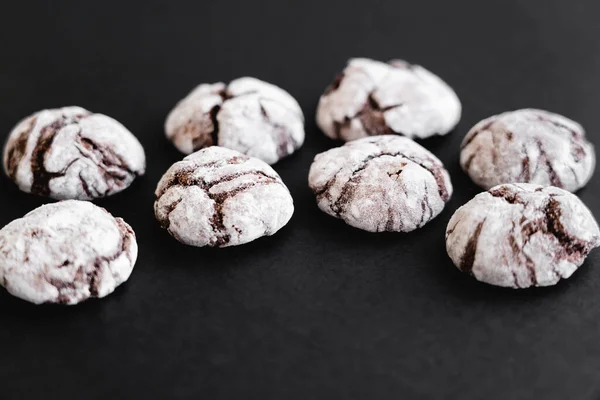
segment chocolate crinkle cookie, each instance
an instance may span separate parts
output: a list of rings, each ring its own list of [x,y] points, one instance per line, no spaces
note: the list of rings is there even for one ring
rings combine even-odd
[[[399,60],[395,60],[385,63],[364,58],[350,59],[344,70],[326,90],[320,99],[317,111],[317,124],[329,138],[349,141],[368,136],[388,134],[398,134],[413,138],[425,138],[435,135],[445,135],[457,125],[461,116],[461,103],[453,90],[438,77],[422,67]]]
[[[279,176],[271,167],[261,160],[244,155],[234,150],[214,146],[199,151],[174,164],[161,179],[156,190],[155,215],[161,226],[180,242],[188,245],[222,247],[244,244],[260,237],[272,235],[288,223],[294,211],[293,200],[289,191]]]
[[[145,174],[145,156],[143,148],[133,134],[117,121],[105,115],[93,113],[79,107],[66,107],[40,111],[21,121],[11,133],[4,149],[4,168],[6,173],[23,191],[56,199],[71,199],[90,200],[110,195],[121,191],[128,187],[136,177]]]
[[[393,135],[386,135],[357,140],[317,155],[310,169],[309,176],[309,185],[315,194],[319,208],[326,213],[343,220],[349,225],[371,232],[391,231],[400,232],[408,232],[423,226],[441,212],[452,193],[452,187],[449,175],[440,160],[427,150],[410,139]]]
[[[591,179],[595,166],[595,153],[593,145],[585,139],[585,132],[581,125],[560,115],[541,110],[523,109],[494,116],[484,120],[473,127],[463,140],[460,161],[462,167],[475,183],[487,190],[499,184],[520,182],[554,186],[573,192],[583,187]]]
[[[521,183],[500,185],[480,194],[456,211],[449,222],[446,234],[446,245],[449,256],[460,270],[473,276],[478,280],[492,285],[515,288],[555,285],[560,279],[568,279],[584,261],[589,252],[600,245],[600,230],[590,210],[574,195],[560,188]]]
[[[302,146],[305,137],[303,113],[297,101],[287,92],[276,86],[251,77],[243,77],[235,80],[228,84],[220,83],[199,85],[171,111],[166,121],[165,128],[167,136],[181,152],[188,154],[203,148],[214,145],[229,148],[272,164],[289,155]]]
[[[115,288],[128,279],[136,261],[138,248],[134,232],[129,225],[119,218],[115,218],[104,209],[86,201],[69,200],[39,207],[25,216],[10,223],[0,231],[0,284],[12,295],[36,304],[47,303],[75,304],[92,297],[101,298],[113,292]]]

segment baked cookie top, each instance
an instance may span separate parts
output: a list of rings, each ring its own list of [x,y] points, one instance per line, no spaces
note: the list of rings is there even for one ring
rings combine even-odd
[[[520,183],[500,185],[478,195],[456,211],[449,222],[446,234],[446,245],[448,254],[458,268],[479,280],[493,285],[517,288],[554,285],[561,279],[568,278],[582,263],[591,250],[600,245],[600,231],[598,225],[590,211],[578,197],[562,189],[554,187],[545,187],[533,184]]]
[[[462,168],[478,186],[488,189],[499,184],[520,182],[554,186],[573,192],[583,187],[592,177],[595,166],[595,153],[593,145],[585,139],[585,132],[581,125],[563,116],[545,111],[533,109],[523,109],[493,116],[482,121],[473,127],[463,140],[460,158]]]
[[[346,68],[325,91],[320,99],[317,111],[317,124],[329,138],[349,141],[368,136],[388,134],[399,134],[411,138],[425,138],[435,135],[445,135],[457,125],[461,116],[461,104],[455,92],[441,79],[424,68],[401,60],[393,60],[387,63],[364,58],[350,59]]]
[[[182,153],[188,154],[203,148],[214,145],[229,148],[272,164],[289,155],[302,146],[305,137],[303,113],[297,101],[283,89],[255,78],[245,77],[234,80],[230,83],[201,84],[175,106],[167,118],[165,125],[166,135]]]
[[[386,135],[360,139],[317,155],[310,169],[309,176],[309,185],[315,194],[319,208],[328,214],[344,220],[349,225],[372,232],[391,231],[408,232],[421,227],[440,213],[452,194],[452,186],[449,175],[440,160],[422,146],[407,138],[394,135]]]
[[[56,199],[71,199],[90,200],[111,195],[121,191],[128,187],[136,177],[145,174],[145,156],[143,148],[133,134],[117,121],[105,115],[90,112],[80,107],[74,106],[40,111],[24,119],[12,131],[5,145],[3,159],[5,172],[23,191]]]
[[[294,211],[293,200],[289,191],[279,176],[271,167],[261,160],[244,155],[236,151],[216,146],[212,146],[199,151],[174,164],[161,179],[156,190],[155,215],[162,227],[167,229],[170,234],[182,243],[195,246],[209,246],[224,247],[243,244],[264,236],[272,235],[288,223]]]
[[[92,297],[103,297],[113,292],[115,288],[128,279],[136,261],[138,248],[134,232],[129,225],[120,218],[115,218],[104,209],[85,201],[68,200],[39,207],[21,218],[13,221],[0,230],[0,284],[13,295],[36,304],[47,303],[75,304]]]

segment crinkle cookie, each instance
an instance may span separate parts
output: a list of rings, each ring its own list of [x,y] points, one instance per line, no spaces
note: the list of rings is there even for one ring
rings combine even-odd
[[[453,90],[438,77],[422,67],[399,60],[395,60],[385,63],[364,58],[356,58],[349,61],[347,67],[325,91],[320,100],[317,111],[317,124],[329,138],[349,141],[368,136],[388,134],[398,134],[413,138],[425,138],[435,135],[445,135],[457,125],[461,116],[461,103]]]
[[[252,158],[230,149],[214,146],[199,151],[174,164],[161,179],[156,190],[155,215],[160,224],[177,240],[188,245],[199,246],[225,247],[243,244],[264,236],[272,235],[288,223],[294,211],[293,200],[289,191],[277,173],[264,162],[256,158]]]
[[[167,136],[181,152],[188,154],[203,148],[214,145],[229,148],[272,164],[289,155],[302,146],[305,137],[303,113],[299,105],[293,97],[279,87],[251,77],[243,77],[235,80],[228,84],[220,83],[199,85],[171,111],[166,121],[165,128]]]
[[[309,185],[315,194],[319,208],[326,213],[343,220],[350,225],[367,231],[376,232],[387,231],[408,232],[423,226],[441,212],[452,193],[452,187],[449,175],[440,160],[420,145],[407,138],[393,135],[359,139],[317,155],[310,169],[309,176]]]
[[[485,189],[504,183],[513,183],[520,182],[554,186],[573,192],[581,188],[591,179],[595,166],[595,154],[593,145],[586,140],[584,130],[581,125],[560,115],[541,110],[523,109],[494,116],[484,120],[473,127],[463,140],[460,161],[462,168],[472,179],[477,184]]]
[[[69,200],[39,207],[23,217],[10,223],[0,231],[0,283],[12,295],[36,304],[47,303],[75,304],[93,297],[101,298],[113,292],[115,288],[128,279],[136,261],[138,248],[134,232],[129,225],[120,218],[115,218],[104,209],[86,201]]]
[[[143,148],[133,134],[117,121],[105,115],[93,113],[79,107],[67,107],[40,111],[21,121],[12,131],[5,146],[3,159],[5,172],[23,191],[56,199],[71,199],[90,200],[114,194],[127,188],[137,176],[143,175],[145,170],[145,156]]]
[[[449,256],[460,270],[470,274],[480,281],[497,286],[517,288],[554,285],[561,279],[569,278],[584,261],[589,252],[600,245],[600,230],[590,210],[574,195],[560,188],[521,183],[500,185],[480,194],[456,211],[449,222],[446,234],[446,245]]]

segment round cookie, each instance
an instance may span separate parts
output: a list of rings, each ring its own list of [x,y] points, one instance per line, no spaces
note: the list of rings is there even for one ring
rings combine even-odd
[[[14,181],[22,191],[56,199],[71,199],[90,200],[114,194],[127,188],[137,176],[143,175],[145,170],[145,156],[143,148],[133,134],[117,121],[107,116],[90,112],[80,107],[65,107],[40,111],[23,120],[12,130],[4,149],[4,169],[8,177]]]
[[[423,226],[441,212],[452,193],[452,187],[449,175],[440,160],[427,150],[408,138],[392,135],[359,139],[317,155],[310,169],[309,176],[309,185],[315,194],[319,208],[326,213],[343,220],[351,226],[372,232],[390,231],[401,232],[408,232]]]
[[[166,135],[182,153],[188,154],[203,148],[214,145],[229,148],[272,164],[289,155],[302,146],[305,137],[303,113],[299,105],[293,97],[281,88],[251,77],[243,77],[235,80],[228,84],[220,83],[199,85],[185,98],[179,102],[169,115],[165,124]]]
[[[592,177],[595,166],[595,154],[593,145],[586,140],[584,130],[581,125],[560,115],[541,110],[523,109],[493,116],[480,122],[472,128],[463,140],[460,161],[462,168],[476,184],[487,189],[499,184],[520,182],[554,186],[573,192],[583,187]]]
[[[399,60],[395,60],[385,63],[364,58],[349,59],[347,67],[325,91],[320,99],[317,111],[317,124],[329,138],[349,141],[368,136],[387,134],[398,134],[413,138],[425,138],[435,135],[445,135],[457,125],[461,116],[461,103],[453,90],[438,77],[422,67]]]
[[[155,215],[162,227],[167,229],[172,236],[184,244],[196,246],[226,247],[247,243],[260,237],[272,235],[288,223],[294,211],[293,200],[289,191],[277,173],[264,162],[256,158],[252,158],[230,149],[214,146],[199,151],[174,164],[161,179],[156,190]]]
[[[561,279],[569,278],[584,261],[589,252],[600,245],[600,230],[590,210],[574,195],[560,188],[521,183],[500,185],[478,195],[456,211],[449,222],[446,234],[446,246],[449,256],[460,270],[473,276],[479,281],[498,286],[516,288],[554,285]]]
[[[129,225],[120,218],[115,218],[104,209],[86,201],[69,200],[39,207],[21,218],[13,221],[0,230],[0,284],[11,294],[22,299],[36,304],[47,303],[75,304],[93,297],[101,298],[113,292],[115,288],[128,279],[136,261],[138,248],[134,232]]]

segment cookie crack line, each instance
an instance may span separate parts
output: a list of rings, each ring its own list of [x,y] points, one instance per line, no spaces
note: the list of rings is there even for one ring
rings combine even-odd
[[[563,187],[562,183],[556,172],[553,167],[552,163],[544,149],[541,140],[537,137],[534,142],[535,142],[538,148],[540,155],[540,160],[538,160],[538,166],[541,160],[543,161],[550,179],[552,185],[561,188]]]
[[[590,249],[591,244],[568,234],[560,220],[562,213],[560,202],[557,201],[552,194],[550,194],[543,209],[543,217],[537,220],[526,222],[522,227],[522,234],[528,241],[531,236],[538,232],[554,236],[567,255],[570,257],[574,256],[580,258]],[[507,202],[511,204],[519,204],[525,206],[529,205],[518,196],[518,192],[511,192],[507,187],[502,187],[497,189],[488,191],[492,196],[502,198]]]
[[[424,196],[422,200],[421,201],[421,212],[422,212],[420,221],[418,226],[421,227],[427,222],[425,218],[426,210],[426,208],[429,212],[430,219],[433,215],[433,211],[430,204],[429,199],[427,184],[425,182],[424,187]]]
[[[572,166],[568,166],[569,169],[573,175],[574,180],[577,186],[580,186],[580,183],[578,175],[574,168]]]
[[[34,128],[37,121],[37,116],[33,116],[30,120],[27,128],[20,132],[17,137],[13,142],[8,151],[6,167],[7,171],[7,175],[12,179],[14,179],[20,163],[24,155],[29,141],[30,135]]]
[[[346,75],[344,71],[336,75],[332,83],[327,86],[322,96],[326,96],[335,91],[339,88]],[[413,71],[415,69],[416,65],[407,62],[402,60],[391,60],[385,63],[393,69],[401,69]],[[377,86],[377,82],[372,81],[375,87]],[[386,76],[392,73],[392,71],[388,71]]]
[[[513,280],[514,284],[513,282],[515,288],[521,288],[518,283],[518,279],[515,271],[513,269],[512,274]]]
[[[544,210],[546,221],[546,230],[556,238],[561,246],[569,257],[573,256],[580,258],[591,249],[590,243],[569,235],[560,220],[562,213],[561,205],[555,198],[549,198],[548,202]]]
[[[213,128],[209,135],[210,135],[211,139],[213,145],[219,145],[219,127],[218,114],[221,109],[221,105],[215,105],[210,111],[209,115]],[[198,145],[198,143],[193,143],[195,149]],[[197,142],[199,138],[195,138],[193,142]]]
[[[56,177],[65,176],[61,173],[52,173],[47,171],[44,164],[46,154],[50,149],[57,134],[61,129],[67,125],[66,118],[63,114],[61,119],[41,128],[37,144],[33,152],[31,159],[31,168],[33,175],[33,181],[31,185],[31,192],[46,196],[50,194],[49,182]]]
[[[98,256],[92,264],[92,271],[84,271],[84,265],[79,266],[72,281],[66,281],[55,278],[45,279],[47,283],[55,287],[58,292],[56,302],[60,304],[68,304],[73,297],[67,291],[76,291],[78,285],[85,284],[88,286],[90,297],[98,297],[101,283],[101,275],[103,264],[110,270],[110,263],[118,259],[124,254],[128,255],[131,244],[131,239],[136,236],[132,229],[120,218],[114,218],[120,235],[120,242],[115,253],[109,256]],[[64,267],[71,264],[70,260],[65,260],[58,268]],[[47,265],[46,271],[50,268]],[[45,276],[48,276],[48,272],[46,272]]]
[[[45,168],[46,154],[50,149],[57,134],[66,126],[72,124],[78,124],[80,120],[89,116],[91,114],[85,114],[81,113],[73,116],[69,118],[63,114],[61,118],[48,125],[41,128],[37,144],[31,158],[31,169],[33,177],[33,181],[31,185],[31,192],[39,195],[48,196],[50,193],[50,181],[55,178],[60,177],[65,175],[66,171],[73,163],[72,161],[64,171],[56,172],[50,172]]]
[[[213,246],[221,247],[229,243],[231,239],[231,235],[226,232],[226,227],[224,223],[224,218],[223,207],[226,200],[234,197],[249,188],[276,183],[276,181],[260,181],[258,182],[251,182],[241,185],[230,191],[214,194],[207,192],[208,196],[214,201],[214,213],[210,220],[216,239],[213,243]]]
[[[288,155],[288,146],[291,144],[293,148],[297,148],[298,144],[292,134],[287,130],[285,126],[273,122],[267,112],[267,111],[262,102],[265,99],[261,98],[259,100],[261,115],[266,123],[272,126],[276,137],[273,137],[275,143],[278,143],[277,150],[277,154],[280,158],[284,157]]]
[[[209,116],[212,126],[212,130],[209,134],[213,145],[219,145],[219,126],[218,115],[222,107],[222,104],[226,102],[229,99],[233,98],[232,94],[228,91],[228,87],[226,87],[215,93],[221,97],[221,104],[214,105],[209,112]],[[192,143],[194,149],[201,148],[205,140],[202,134],[199,137],[193,138]]]
[[[334,174],[323,186],[313,189],[313,191],[318,199],[320,200],[323,196],[326,196],[331,202],[331,197],[329,193],[328,192],[331,187],[335,182],[336,181],[339,174],[344,168],[340,167]]]
[[[162,197],[167,190],[174,186],[198,186],[208,193],[209,193],[210,189],[219,184],[233,180],[243,176],[255,175],[269,179],[275,183],[279,183],[278,178],[259,170],[251,170],[233,173],[223,176],[216,180],[208,183],[200,176],[194,176],[194,172],[199,168],[206,166],[213,166],[211,162],[200,166],[196,165],[185,166],[187,167],[173,173],[173,177],[166,183],[161,191],[157,194],[157,198]],[[230,165],[234,163],[226,163]],[[230,160],[235,162],[235,159]]]
[[[521,262],[520,258],[521,254],[525,259],[525,266],[527,270],[531,286],[532,285],[538,285],[537,277],[534,264],[530,257],[528,256],[518,244],[516,238],[517,226],[515,221],[511,221],[512,223],[511,232],[508,238],[514,256],[518,259],[519,263]],[[519,288],[521,287],[518,283],[516,272],[513,270],[512,272],[515,279],[515,287]]]
[[[567,131],[570,135],[571,154],[575,162],[578,163],[585,157],[586,153],[584,146],[582,146],[580,142],[585,140],[581,134],[572,128],[560,122],[546,116],[537,114],[538,120],[549,123],[560,129]]]
[[[413,157],[406,155],[401,155],[404,157],[418,165],[429,172],[434,178],[438,187],[438,192],[441,199],[445,202],[449,201],[450,195],[444,179],[443,172],[443,166],[437,164],[434,160],[430,159],[423,160],[419,160]],[[424,162],[430,162],[434,168],[429,168]]]
[[[468,158],[464,164],[464,170],[468,172],[469,171],[472,164],[472,163],[477,155],[477,152],[481,150],[478,147],[477,151],[473,152]]]
[[[529,182],[531,179],[530,163],[530,159],[527,153],[526,143],[523,143],[521,150],[522,158],[522,171],[520,175],[521,180],[525,182]]]
[[[234,165],[241,164],[249,160],[247,156],[232,156],[234,157],[224,159],[220,159],[198,164],[196,163],[190,166],[186,166],[186,168],[197,169],[211,168],[220,166],[229,165]]]
[[[390,110],[403,106],[403,103],[383,107],[382,108],[374,97],[374,93],[378,88],[374,88],[369,94],[365,103],[361,109],[357,113],[352,116],[346,116],[343,121],[333,121],[337,139],[341,138],[341,133],[342,129],[348,129],[352,123],[353,120],[358,119],[368,135],[373,136],[388,134],[402,134],[391,129],[386,123],[384,113]]]
[[[504,199],[507,202],[511,204],[516,204],[527,205],[528,203],[524,201],[518,196],[518,192],[512,191],[506,186],[501,187],[489,190],[488,192],[491,196]]]
[[[93,165],[97,168],[107,184],[107,187],[104,193],[100,193],[94,187],[94,192],[101,197],[106,196],[111,190],[111,185],[120,188],[127,179],[131,177],[135,177],[140,175],[138,172],[131,169],[122,157],[109,148],[105,148],[99,145],[91,139],[82,136],[80,131],[78,135],[80,145],[76,144],[74,145],[83,157],[91,161]],[[93,198],[91,188],[80,172],[79,177],[82,187],[88,197]],[[96,156],[97,160],[93,159],[92,155]]]
[[[479,134],[485,131],[487,131],[496,123],[496,119],[490,121],[480,128],[472,132],[471,135],[466,137],[464,142],[462,143],[461,148],[462,149],[466,148]]]
[[[93,198],[92,192],[91,191],[88,185],[86,180],[83,177],[81,171],[78,175],[81,185],[82,188],[87,197],[92,198]]]
[[[486,218],[478,224],[473,234],[469,238],[466,245],[465,251],[461,259],[460,264],[460,270],[466,273],[473,274],[472,270],[474,265],[480,235],[487,218]]]
[[[139,176],[138,172],[131,169],[122,157],[116,153],[111,148],[107,148],[96,143],[92,139],[80,136],[80,140],[85,148],[91,148],[91,150],[100,154],[102,163],[101,167],[108,167],[104,170],[115,178],[120,180],[124,178],[110,171],[109,168],[114,167],[122,171],[127,175]]]
[[[129,252],[132,240],[132,237],[135,238],[135,232],[120,218],[115,218],[120,235],[120,242],[117,251],[111,256],[98,257],[94,264],[94,268],[88,278],[90,289],[90,293],[93,297],[97,297],[99,293],[99,283],[101,280],[102,265],[106,265],[106,267],[110,272],[114,274],[110,268],[110,263],[125,255],[131,261],[129,257]]]
[[[388,218],[386,222],[385,230],[389,232],[393,232],[394,230],[394,211],[391,206],[388,206]],[[403,228],[403,224],[401,220],[399,220],[400,228],[401,229]]]
[[[297,110],[294,110],[290,108],[282,102],[279,101],[273,98],[264,96],[259,96],[258,100],[261,105],[263,101],[271,102],[284,109],[288,113],[292,115],[297,118],[304,124],[304,118],[303,114],[297,112]]]
[[[358,117],[362,125],[370,136],[389,133],[394,134],[400,134],[389,127],[385,119],[385,112],[396,108],[403,107],[402,103],[385,107],[381,107],[378,102],[374,97],[373,91],[368,97],[367,102],[363,108],[355,118]]]
[[[219,145],[219,126],[218,115],[221,110],[224,103],[231,99],[249,94],[256,93],[256,91],[251,91],[237,95],[233,95],[229,90],[229,84],[226,87],[210,94],[217,95],[221,98],[220,103],[212,107],[208,113],[207,113],[212,125],[212,130],[207,134],[210,138],[211,142],[209,145]],[[192,145],[195,150],[203,148],[206,141],[206,133],[202,132],[201,134],[192,138]],[[192,123],[192,120],[188,121]]]
[[[544,115],[538,114],[537,116],[538,120],[551,124],[560,129],[567,131],[570,135],[569,142],[571,146],[571,154],[575,162],[579,163],[587,154],[584,147],[582,146],[580,142],[585,140],[582,134],[578,132],[574,129],[562,123],[555,120]]]
[[[159,222],[162,228],[167,229],[169,229],[170,225],[170,215],[175,209],[183,200],[183,198],[178,198],[178,199],[174,201],[170,204],[165,206],[165,217],[160,219]]]
[[[455,230],[459,223],[461,223],[462,219],[460,219],[450,228],[448,228],[446,233],[445,238],[448,239],[448,238]]]

